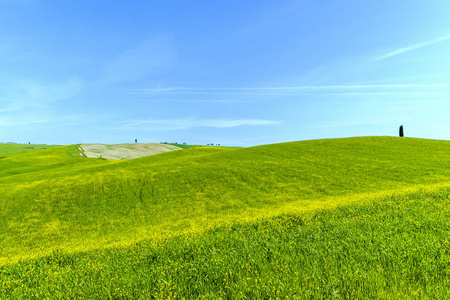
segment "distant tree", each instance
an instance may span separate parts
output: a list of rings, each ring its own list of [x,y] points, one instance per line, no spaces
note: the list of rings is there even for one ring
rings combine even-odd
[[[135,143],[139,142],[137,141],[139,140],[135,139]]]
[[[399,129],[399,137],[404,137],[404,133],[403,126],[402,124]]]

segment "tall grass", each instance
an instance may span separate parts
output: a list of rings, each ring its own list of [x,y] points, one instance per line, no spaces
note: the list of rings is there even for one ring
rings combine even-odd
[[[118,245],[128,245],[145,239],[162,240],[179,234],[198,233],[213,227],[227,224],[244,223],[290,210],[299,211],[310,211],[329,206],[343,205],[381,193],[448,182],[450,166],[449,142],[413,139],[383,138],[353,138],[299,142],[232,150],[227,148],[209,147],[192,148],[133,160],[115,162],[96,159],[84,159],[79,156],[75,146],[66,146],[16,155],[0,161],[0,235],[2,241],[0,263],[12,263],[20,259],[38,257],[59,249],[69,252],[82,251]]]
[[[322,299],[326,298],[363,299],[377,298],[386,299],[446,299],[450,297],[450,188],[441,188],[434,191],[420,191],[399,196],[395,195],[360,204],[355,204],[331,210],[324,210],[311,214],[287,214],[246,224],[217,227],[199,236],[181,236],[173,238],[160,245],[147,241],[124,248],[114,248],[70,254],[57,251],[43,258],[22,261],[11,266],[0,267],[0,297],[18,299],[39,297],[90,299],[197,299]]]
[[[296,142],[239,149],[212,147],[196,147],[133,160],[115,161],[81,158],[75,145],[10,154],[0,164],[0,298],[198,298],[353,298],[448,298],[448,259],[450,164],[450,142],[407,138],[372,137]]]
[[[55,147],[54,145],[50,145],[22,144],[4,143],[0,143],[0,156],[8,156],[12,154],[23,153],[28,153],[32,151],[45,149],[49,149]]]

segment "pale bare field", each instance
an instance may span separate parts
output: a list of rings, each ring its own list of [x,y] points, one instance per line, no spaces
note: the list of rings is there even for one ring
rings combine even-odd
[[[80,146],[83,151],[85,156],[91,158],[102,158],[111,160],[130,159],[153,155],[165,152],[176,150],[180,150],[181,148],[172,145],[153,143],[140,143],[138,144],[120,144],[116,145],[94,144],[84,144]]]

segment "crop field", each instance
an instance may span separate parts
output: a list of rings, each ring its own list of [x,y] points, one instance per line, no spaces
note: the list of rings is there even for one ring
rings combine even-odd
[[[34,145],[26,144],[22,144],[4,143],[0,143],[0,156],[6,156],[10,154],[14,154],[33,151],[33,150],[37,150],[48,149],[54,147],[53,145],[38,145],[32,144]]]
[[[80,157],[77,144],[30,151],[10,150],[0,162],[0,299],[60,298],[93,299],[183,299],[289,299],[322,298],[365,299],[370,298],[399,299],[450,298],[450,142],[408,138],[380,137],[355,138],[303,141],[246,148],[196,147],[128,160],[108,160]]]
[[[182,149],[181,148],[173,145],[152,143],[136,143],[134,144],[106,145],[102,144],[88,144],[78,146],[82,150],[82,154],[87,157],[93,158],[116,159],[131,159],[153,155],[170,151]]]

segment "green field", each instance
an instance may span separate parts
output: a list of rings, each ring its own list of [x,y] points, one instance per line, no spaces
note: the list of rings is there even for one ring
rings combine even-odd
[[[56,146],[50,145],[38,145],[32,144],[34,145],[28,144],[24,144],[4,143],[0,143],[0,156],[7,156],[11,154],[24,153],[36,150],[49,149]]]
[[[115,161],[81,158],[75,145],[28,151],[9,151],[0,162],[0,298],[101,298],[127,299],[208,298],[241,299],[368,298],[450,298],[450,142],[409,138],[365,137],[355,138],[303,141],[246,148],[196,147],[136,159]]]

